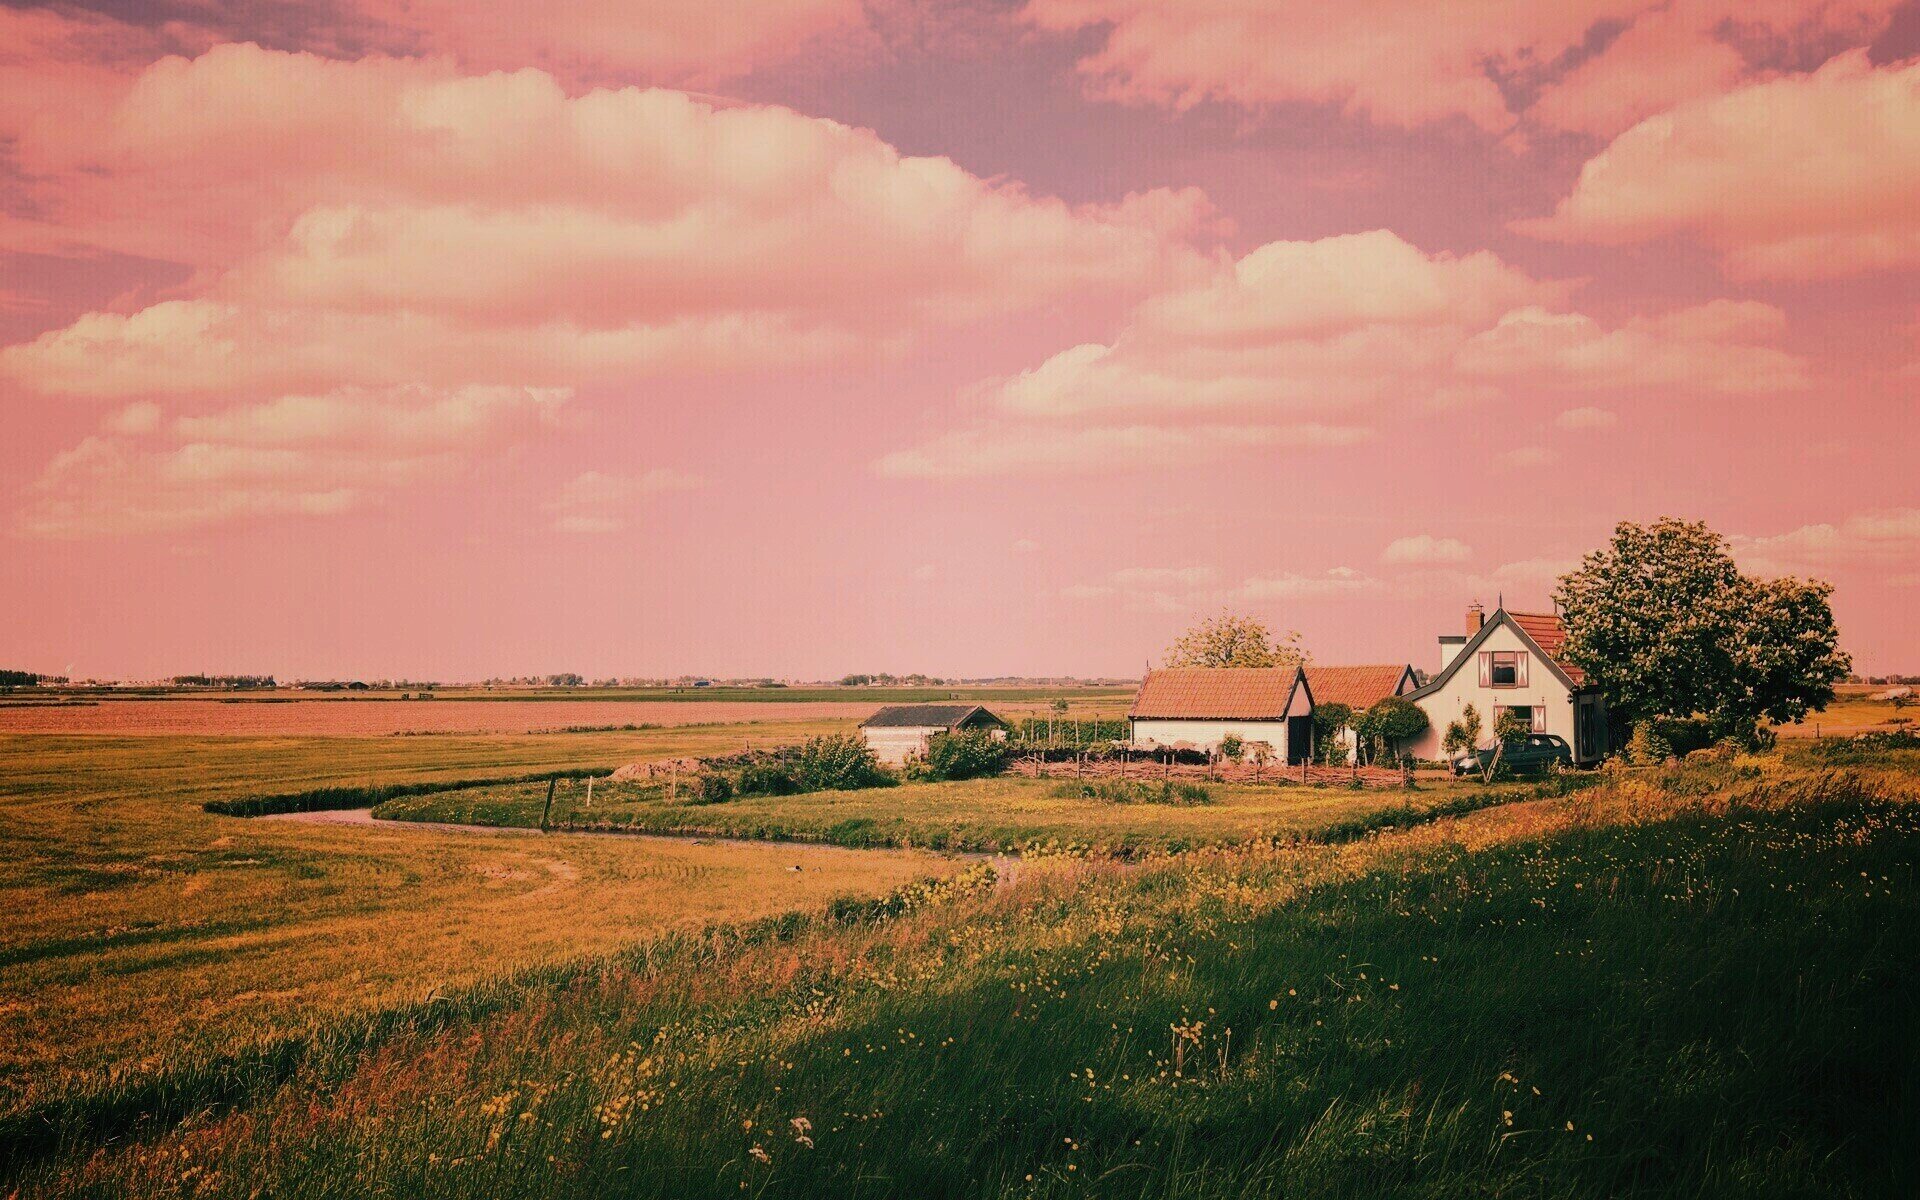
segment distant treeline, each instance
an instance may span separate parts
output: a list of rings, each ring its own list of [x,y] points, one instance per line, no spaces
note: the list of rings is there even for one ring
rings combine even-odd
[[[15,670],[0,670],[0,687],[27,687],[43,685],[63,685],[69,682],[68,677],[47,675]]]
[[[272,688],[276,686],[274,677],[270,675],[177,675],[168,680],[175,687],[213,687],[237,689]]]

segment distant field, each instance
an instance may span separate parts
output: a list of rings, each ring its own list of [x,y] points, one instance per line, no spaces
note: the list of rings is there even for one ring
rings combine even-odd
[[[185,693],[163,697],[98,697],[97,702],[33,701],[16,695],[0,706],[0,732],[284,736],[376,736],[409,733],[521,733],[633,725],[679,725],[833,720],[849,728],[884,704],[961,698],[986,704],[1005,716],[1045,711],[1053,697],[1066,697],[1079,717],[1112,716],[1124,710],[1129,692],[1082,690],[1060,692],[849,689],[707,689],[680,691],[580,691],[553,693],[440,692],[432,699],[404,699],[392,694],[276,692],[243,692],[217,697]]]
[[[585,781],[564,781],[556,790],[554,823],[606,824],[639,831],[749,838],[779,838],[854,846],[915,846],[978,851],[1011,851],[1048,842],[1106,853],[1238,843],[1255,838],[1310,833],[1389,808],[1424,808],[1474,794],[1531,795],[1532,784],[1504,784],[1492,788],[1464,782],[1440,781],[1413,791],[1262,785],[1208,785],[1215,802],[1206,805],[1126,804],[1055,794],[1071,782],[1003,777],[951,783],[911,783],[889,788],[737,798],[716,804],[688,804],[691,787],[680,788],[675,803],[658,783],[595,783],[590,809]],[[382,819],[528,827],[538,825],[548,790],[543,782],[436,793],[387,801],[373,811]]]
[[[1870,700],[1867,696],[1888,690],[1885,685],[1844,685],[1838,689],[1835,701],[1824,710],[1799,723],[1776,726],[1782,737],[1842,736],[1867,730],[1920,724],[1920,706],[1897,708],[1892,702]]]

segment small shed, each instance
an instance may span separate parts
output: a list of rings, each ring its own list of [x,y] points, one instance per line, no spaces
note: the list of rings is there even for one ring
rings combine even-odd
[[[1297,666],[1270,668],[1171,668],[1148,671],[1129,713],[1131,741],[1136,747],[1195,748],[1213,751],[1231,734],[1247,744],[1265,743],[1279,760],[1293,764],[1311,758],[1313,694],[1307,678]]]
[[[986,730],[1002,740],[1007,736],[1007,724],[982,706],[966,704],[915,704],[885,706],[861,724],[860,730],[867,744],[881,762],[897,765],[926,752],[931,738],[939,734],[970,730]]]

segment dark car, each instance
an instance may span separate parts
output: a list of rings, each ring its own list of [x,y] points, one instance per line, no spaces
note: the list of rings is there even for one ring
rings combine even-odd
[[[1517,774],[1528,774],[1549,771],[1557,764],[1564,768],[1573,766],[1573,755],[1567,742],[1555,734],[1528,734],[1523,739],[1506,742],[1499,760]],[[1471,770],[1484,769],[1493,761],[1495,750],[1483,749],[1472,753],[1463,753],[1455,758],[1453,764],[1454,774],[1464,774]]]

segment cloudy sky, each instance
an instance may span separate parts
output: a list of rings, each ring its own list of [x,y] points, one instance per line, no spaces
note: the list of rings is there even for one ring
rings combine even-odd
[[[1844,641],[1865,671],[1920,670],[1920,413],[1920,7],[1883,0],[1315,0],[595,0],[564,6],[436,0],[3,2],[0,16],[0,536],[7,569],[0,665],[89,676],[221,671],[467,678],[496,674],[1134,673],[1194,617],[1229,606],[1299,630],[1321,660],[1429,660],[1470,599],[1543,608],[1554,578],[1622,519],[1702,518],[1730,536],[1750,570],[1831,578]]]

